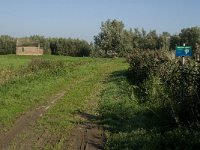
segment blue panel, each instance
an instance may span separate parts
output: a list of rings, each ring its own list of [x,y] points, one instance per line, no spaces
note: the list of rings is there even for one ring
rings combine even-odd
[[[184,46],[186,47],[182,46],[177,46],[176,49],[176,56],[192,56],[192,47],[190,46]]]

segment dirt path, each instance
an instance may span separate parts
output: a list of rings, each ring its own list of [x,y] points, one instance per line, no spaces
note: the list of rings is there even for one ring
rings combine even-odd
[[[69,141],[68,142],[67,149],[78,150],[100,150],[104,149],[105,141],[106,143],[106,137],[103,128],[98,124],[99,118],[93,115],[81,112],[80,112],[76,114],[85,120],[82,124],[76,126],[71,132],[69,137],[68,138]]]
[[[119,70],[119,66],[114,62],[107,64],[107,63],[95,66],[91,65],[90,72],[86,77],[81,75],[69,82],[65,89],[61,92],[53,96],[43,105],[36,108],[31,111],[27,112],[18,119],[16,121],[11,129],[7,132],[0,136],[0,150],[28,150],[35,149],[39,150],[48,149],[59,149],[86,150],[99,150],[103,149],[106,141],[106,137],[103,128],[99,122],[100,120],[96,114],[95,115],[98,101],[98,95],[102,90],[104,86],[103,80],[108,76],[115,70]],[[64,109],[72,110],[68,112],[64,113],[63,112]],[[37,123],[43,119],[44,124]],[[60,124],[60,128],[56,126]],[[79,110],[76,114],[73,113]],[[64,117],[64,115],[67,116],[69,115],[69,117]],[[93,72],[93,66],[95,69]],[[62,103],[64,107],[62,108]],[[51,111],[55,109],[56,107],[55,111]],[[81,105],[79,105],[81,101]],[[47,117],[48,119],[44,118]],[[75,118],[78,117],[79,119]]]
[[[43,145],[50,143],[55,143],[59,141],[59,137],[52,137],[51,133],[45,131],[40,135],[34,132],[30,127],[35,124],[36,121],[46,113],[48,109],[49,109],[56,104],[56,102],[64,96],[74,88],[81,82],[86,79],[82,79],[82,81],[80,80],[75,84],[70,85],[68,89],[55,95],[48,100],[46,104],[39,107],[31,111],[27,112],[18,119],[10,130],[2,135],[0,135],[0,150],[14,149],[25,150],[32,149],[34,142],[37,149],[43,149]],[[85,112],[78,112],[75,116],[79,117],[83,122],[73,128],[70,133],[69,136],[64,143],[63,147],[61,149],[84,150],[100,150],[104,147],[106,139],[104,132],[102,127],[98,124],[99,118],[91,114],[89,110]],[[97,104],[97,100],[91,100],[87,102],[89,108],[95,109]],[[29,138],[23,139],[17,137],[25,133],[29,133]],[[101,91],[96,92],[99,93]]]
[[[64,96],[66,92],[64,91],[65,92],[61,92],[50,98],[47,104],[39,107],[34,110],[31,111],[26,113],[19,118],[11,129],[3,135],[0,136],[0,149],[7,149],[12,141],[14,139],[21,133],[25,130],[39,118],[43,116],[46,111],[55,104],[55,102]]]

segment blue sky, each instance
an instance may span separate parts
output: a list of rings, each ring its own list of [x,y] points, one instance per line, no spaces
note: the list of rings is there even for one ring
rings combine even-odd
[[[143,28],[148,31],[151,30],[156,29],[158,33],[162,33],[163,31],[167,31],[173,34],[179,33],[182,28],[197,26],[200,26],[200,0],[0,0],[0,35],[10,35],[16,37],[28,36],[38,34],[47,37],[67,37],[84,39],[88,41],[92,41],[94,35],[97,35],[100,31],[101,22],[110,19],[117,19],[123,21],[127,29],[132,28]]]

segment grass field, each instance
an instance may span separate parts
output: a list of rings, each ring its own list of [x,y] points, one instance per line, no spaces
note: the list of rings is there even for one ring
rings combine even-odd
[[[82,142],[86,140],[85,135],[89,132],[92,127],[90,121],[80,116],[80,114],[84,115],[99,124],[97,128],[103,127],[106,133],[107,141],[104,148],[109,150],[134,149],[148,149],[152,150],[157,149],[199,149],[200,145],[200,136],[199,131],[182,127],[175,126],[169,123],[170,119],[162,107],[152,106],[147,103],[139,103],[138,98],[135,93],[135,88],[127,78],[127,73],[128,65],[124,59],[118,58],[113,59],[97,58],[81,58],[75,57],[53,56],[46,55],[37,57],[35,56],[22,56],[9,55],[5,56],[0,56],[0,149],[3,141],[7,148],[16,150],[20,149],[24,150],[29,149],[53,149],[57,150],[64,149],[69,149],[70,139],[75,137],[71,136],[71,131],[78,133],[83,124],[88,128],[84,130],[84,134],[77,140]]]
[[[2,135],[8,131],[13,127],[20,116],[37,108],[48,103],[49,99],[58,93],[65,92],[64,96],[58,101],[41,117],[25,132],[21,133],[14,139],[13,139],[11,144],[9,145],[11,149],[26,149],[25,145],[31,140],[33,145],[28,145],[34,148],[58,149],[63,146],[71,128],[81,121],[74,113],[88,110],[92,113],[96,112],[97,103],[100,91],[107,85],[103,82],[112,72],[127,69],[128,65],[126,64],[124,59],[109,59],[87,58],[80,58],[57,56],[42,56],[36,57],[7,55],[9,56],[0,56],[0,69],[1,67],[0,76],[1,80],[0,81],[0,132]],[[40,135],[44,136],[39,140]],[[42,143],[41,140],[45,140]],[[46,143],[45,141],[49,139]]]

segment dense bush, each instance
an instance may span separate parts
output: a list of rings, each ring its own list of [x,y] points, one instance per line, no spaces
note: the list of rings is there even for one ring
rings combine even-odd
[[[158,68],[158,66],[170,60],[171,58],[171,54],[170,56],[169,52],[163,51],[156,51],[148,50],[142,51],[138,49],[135,49],[132,53],[127,56],[127,61],[129,62],[130,66],[129,70],[131,73],[133,79],[136,84],[140,84],[141,83],[149,77],[151,73],[155,73]]]
[[[200,120],[200,65],[193,60],[188,59],[185,64],[184,69],[182,69],[182,65],[178,59],[173,59],[167,52],[159,51],[150,51],[140,52],[136,51],[131,55],[128,56],[128,61],[130,64],[130,72],[133,79],[134,84],[139,86],[140,91],[145,98],[144,99],[150,103],[157,104],[163,107],[163,106],[168,108],[168,110],[178,125],[198,125]]]
[[[200,69],[200,65],[194,61],[190,60],[185,63],[183,70],[181,66],[182,65],[177,64],[177,62],[171,62],[170,68],[168,67],[169,63],[165,64],[160,71],[164,73],[160,75],[160,77],[165,84],[165,86],[168,90],[168,94],[171,100],[172,107],[174,114],[175,115],[177,119],[177,123],[182,123],[188,125],[194,124],[195,123],[196,125],[199,124],[200,118]]]

